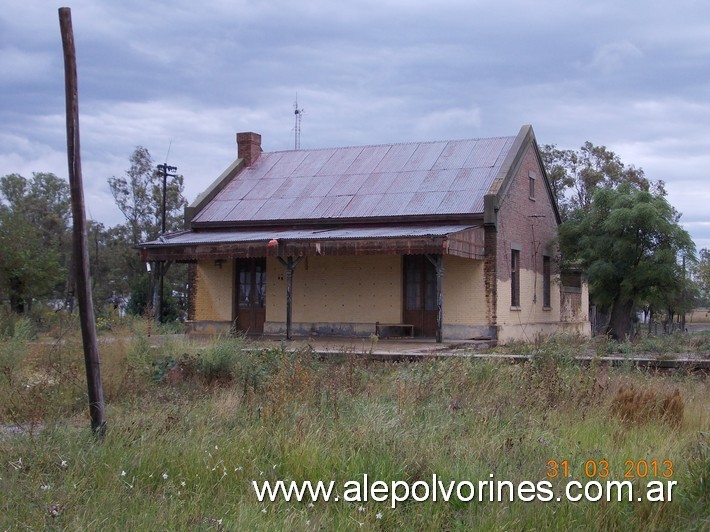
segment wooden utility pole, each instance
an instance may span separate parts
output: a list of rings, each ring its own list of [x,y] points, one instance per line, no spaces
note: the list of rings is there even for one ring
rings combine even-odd
[[[104,402],[101,378],[99,355],[90,280],[89,259],[80,154],[78,91],[76,57],[70,9],[62,6],[59,10],[60,27],[64,54],[65,76],[67,139],[68,166],[73,220],[73,236],[72,240],[73,262],[77,296],[79,307],[87,379],[91,425],[94,434],[101,436],[105,433],[106,423],[104,416]]]

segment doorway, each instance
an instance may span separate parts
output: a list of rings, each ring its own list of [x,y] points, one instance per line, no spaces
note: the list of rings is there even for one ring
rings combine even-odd
[[[234,321],[236,330],[252,335],[263,334],[265,318],[266,278],[266,258],[252,258],[248,259],[235,259],[235,284],[236,290],[234,308]]]
[[[404,298],[403,321],[414,326],[414,336],[423,337],[435,337],[437,329],[437,289],[436,270],[433,264],[423,255],[404,255],[403,260]]]

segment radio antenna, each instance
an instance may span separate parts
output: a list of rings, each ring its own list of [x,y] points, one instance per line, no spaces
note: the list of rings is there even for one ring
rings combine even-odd
[[[299,109],[297,95],[294,104],[294,108],[295,124],[294,131],[295,135],[294,144],[294,150],[300,150],[301,130],[301,119],[304,111],[303,109]]]

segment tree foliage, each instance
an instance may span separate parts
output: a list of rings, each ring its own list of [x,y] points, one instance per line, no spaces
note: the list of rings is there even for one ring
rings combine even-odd
[[[123,177],[111,177],[108,181],[110,189],[118,207],[126,219],[126,229],[132,245],[159,237],[161,228],[162,216],[162,175],[157,169],[148,150],[138,145],[130,157],[130,166]],[[168,232],[181,229],[183,211],[187,203],[183,196],[184,184],[183,175],[168,178],[166,185],[166,228]]]
[[[614,189],[624,183],[632,184],[644,191],[652,191],[660,195],[665,195],[664,183],[660,181],[654,183],[647,179],[643,170],[632,165],[625,165],[618,155],[603,146],[596,146],[587,140],[579,150],[559,149],[554,145],[546,145],[540,150],[557,202],[562,219],[566,220],[575,211],[579,209],[586,210],[590,207],[594,193],[600,189]]]
[[[632,311],[647,298],[678,293],[682,288],[683,273],[678,259],[682,255],[693,256],[694,246],[687,232],[678,225],[679,215],[660,193],[648,190],[640,184],[623,182],[615,188],[607,187],[597,188],[586,207],[574,210],[560,228],[561,247],[568,260],[578,261],[586,270],[592,295],[595,303],[611,310],[609,333],[616,338],[623,338],[630,333]]]
[[[30,306],[33,299],[38,298],[56,296],[65,289],[71,250],[68,226],[70,211],[70,195],[68,183],[51,173],[35,173],[30,180],[15,173],[0,178],[0,285],[10,301],[14,311],[22,312]]]
[[[698,253],[698,258],[697,263],[693,266],[692,271],[693,277],[698,287],[699,297],[698,297],[700,304],[706,307],[710,307],[710,249],[704,248]]]
[[[145,267],[140,261],[132,246],[143,241],[155,239],[159,236],[162,226],[163,175],[156,167],[148,150],[138,145],[130,157],[130,166],[123,177],[110,177],[108,181],[113,196],[119,209],[124,215],[126,223],[111,229],[114,246],[111,256],[116,263],[121,265],[125,275],[119,284],[123,290],[130,290],[132,304],[127,308],[134,313],[143,313],[147,308],[146,291],[148,286]],[[177,175],[167,178],[165,185],[166,223],[166,232],[181,230],[183,225],[183,212],[187,202],[183,196],[184,184],[183,176]],[[166,290],[164,313],[170,317],[177,312],[176,305],[171,305],[173,286],[177,292],[184,292],[186,283],[186,268],[182,265],[172,265],[165,278]]]

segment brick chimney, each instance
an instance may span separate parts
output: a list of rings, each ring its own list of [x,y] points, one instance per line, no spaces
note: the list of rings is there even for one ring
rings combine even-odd
[[[238,150],[238,158],[244,159],[245,165],[248,167],[252,165],[258,158],[262,151],[261,146],[261,135],[253,132],[243,132],[236,135]]]

